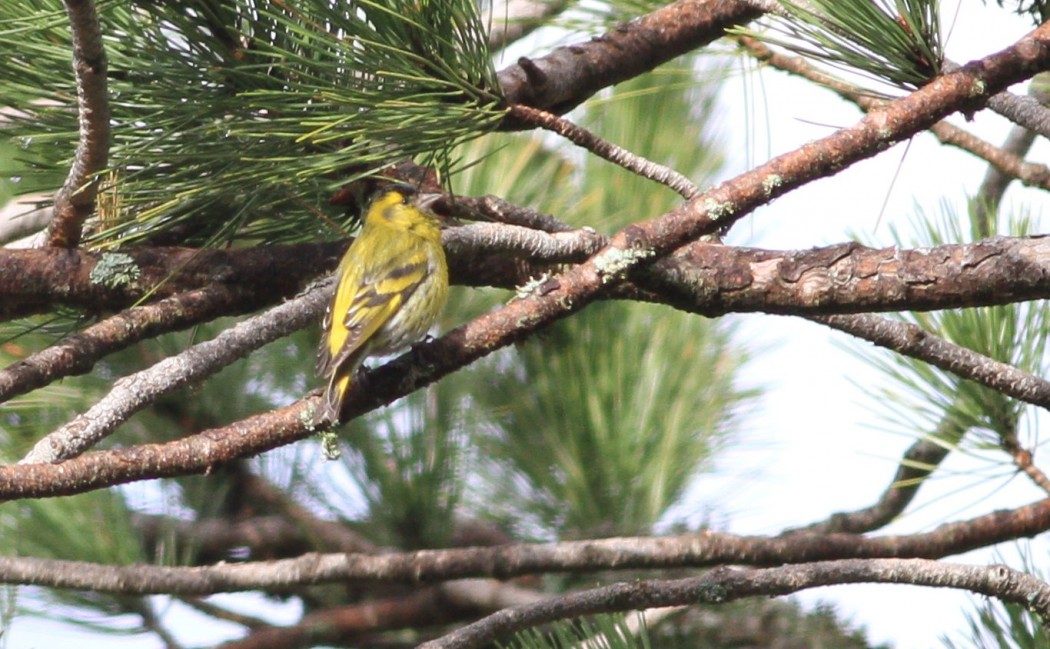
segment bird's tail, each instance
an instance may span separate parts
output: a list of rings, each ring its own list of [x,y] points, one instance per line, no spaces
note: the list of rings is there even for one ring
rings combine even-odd
[[[320,405],[314,415],[314,426],[321,426],[334,425],[339,423],[343,402],[347,391],[350,385],[351,374],[340,376],[339,373],[334,373],[325,391]]]

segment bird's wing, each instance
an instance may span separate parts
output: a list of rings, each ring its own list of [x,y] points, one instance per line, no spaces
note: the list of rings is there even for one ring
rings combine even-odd
[[[318,357],[317,368],[319,374],[326,374],[332,369],[343,365],[356,355],[366,351],[366,343],[401,307],[425,280],[428,270],[427,256],[418,250],[405,249],[385,258],[382,267],[370,268],[351,267],[340,283],[325,322],[327,338]],[[358,358],[352,364],[364,359]]]

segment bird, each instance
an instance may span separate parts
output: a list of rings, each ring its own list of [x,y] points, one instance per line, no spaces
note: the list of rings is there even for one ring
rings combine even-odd
[[[440,223],[430,207],[441,194],[424,194],[409,185],[395,184],[380,189],[374,196],[365,214],[362,229],[341,260],[337,273],[338,283],[333,299],[326,312],[316,366],[317,373],[328,380],[320,406],[315,412],[314,423],[321,426],[339,423],[343,402],[355,373],[367,357],[392,354],[422,339],[439,318],[447,300],[449,282],[446,256],[441,243]]]

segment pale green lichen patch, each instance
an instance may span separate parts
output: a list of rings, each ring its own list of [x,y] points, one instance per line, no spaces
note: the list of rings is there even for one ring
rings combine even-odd
[[[103,253],[91,271],[89,277],[90,282],[95,285],[101,285],[110,289],[114,289],[132,284],[140,278],[141,272],[133,258],[128,255],[120,253]]]
[[[611,247],[596,257],[594,261],[595,268],[601,277],[603,283],[608,283],[623,274],[641,260],[653,256],[654,252],[648,249],[622,249]]]
[[[726,601],[728,596],[728,591],[722,584],[710,584],[702,587],[699,591],[697,601],[703,603],[721,603]]]
[[[736,207],[734,203],[729,201],[721,203],[709,198],[704,202],[704,208],[711,220],[717,221],[722,219],[735,213]]]
[[[771,195],[774,191],[782,185],[783,181],[782,177],[778,174],[772,174],[765,177],[762,182],[763,190],[766,195],[767,196]]]
[[[979,79],[975,79],[971,85],[970,92],[970,97],[980,97],[986,94],[987,89],[984,81]]]
[[[339,443],[339,437],[335,432],[330,430],[319,433],[321,448],[324,458],[329,461],[339,460],[341,456],[341,449]]]
[[[540,276],[535,278],[532,278],[522,286],[516,288],[514,298],[519,300],[527,298],[550,279],[549,273],[545,273]]]
[[[299,412],[298,419],[309,430],[314,430],[317,428],[314,421],[316,409],[312,406],[308,406]]]

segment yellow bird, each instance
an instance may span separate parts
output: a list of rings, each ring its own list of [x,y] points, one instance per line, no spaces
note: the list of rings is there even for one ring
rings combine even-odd
[[[413,187],[394,185],[379,191],[368,208],[360,234],[344,255],[338,269],[338,286],[324,321],[325,332],[317,357],[317,373],[329,378],[322,403],[314,418],[315,425],[339,423],[344,398],[355,372],[367,357],[391,354],[421,339],[439,318],[447,299],[448,273],[446,257],[440,241],[440,224],[428,206],[440,195],[422,195]]]

